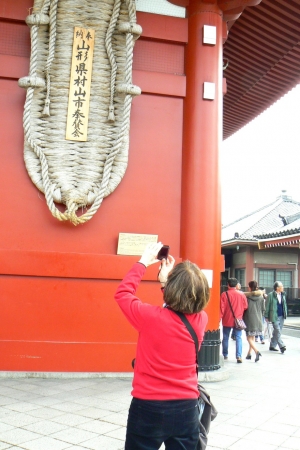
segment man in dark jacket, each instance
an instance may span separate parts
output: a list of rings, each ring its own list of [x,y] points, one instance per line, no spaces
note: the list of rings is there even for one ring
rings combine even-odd
[[[287,307],[286,296],[283,290],[283,284],[279,281],[274,282],[274,290],[267,296],[266,303],[265,317],[267,321],[272,322],[273,326],[273,334],[270,343],[269,351],[278,351],[277,346],[278,345],[280,349],[281,353],[285,353],[286,347],[282,339],[281,334],[284,322],[287,316]]]

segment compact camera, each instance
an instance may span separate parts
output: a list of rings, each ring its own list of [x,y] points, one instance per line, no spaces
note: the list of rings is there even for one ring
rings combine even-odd
[[[157,259],[159,260],[166,259],[168,258],[169,252],[170,247],[167,245],[163,245],[163,246],[160,250],[157,255]]]

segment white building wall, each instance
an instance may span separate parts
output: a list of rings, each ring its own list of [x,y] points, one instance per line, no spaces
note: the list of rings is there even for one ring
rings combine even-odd
[[[185,8],[183,7],[176,6],[170,3],[166,0],[136,0],[136,10],[139,11],[157,14],[171,16],[176,17],[185,18]]]

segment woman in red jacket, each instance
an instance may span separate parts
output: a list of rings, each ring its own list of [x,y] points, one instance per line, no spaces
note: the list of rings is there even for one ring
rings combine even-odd
[[[199,440],[198,399],[197,378],[195,363],[195,344],[189,332],[181,320],[173,311],[180,311],[186,315],[197,335],[201,346],[208,317],[203,310],[208,302],[210,293],[206,277],[196,265],[188,261],[182,262],[174,267],[174,258],[170,256],[162,261],[159,279],[163,288],[164,308],[140,302],[135,293],[148,265],[159,262],[156,257],[163,244],[148,244],[139,262],[135,264],[122,281],[116,293],[115,298],[125,316],[139,333],[133,382],[132,399],[128,417],[125,450],[158,450],[164,441],[166,450],[195,450]]]

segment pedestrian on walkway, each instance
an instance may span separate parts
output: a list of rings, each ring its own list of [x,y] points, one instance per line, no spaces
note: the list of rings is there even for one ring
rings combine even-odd
[[[208,318],[203,310],[209,301],[210,291],[206,277],[196,265],[186,260],[174,267],[175,259],[171,256],[162,261],[158,277],[162,287],[165,307],[156,306],[144,303],[136,296],[136,290],[149,265],[158,262],[157,255],[162,245],[152,243],[147,246],[139,262],[134,265],[122,281],[114,297],[126,318],[139,333],[133,381],[132,400],[128,417],[125,450],[158,450],[164,442],[166,450],[195,450],[199,440],[199,422],[197,376],[195,364],[195,343],[185,325],[174,311],[183,312],[194,329],[201,346]]]
[[[236,329],[234,328],[233,327],[231,334],[231,339],[235,341],[236,339],[235,333]],[[241,284],[238,282],[236,286],[236,290],[240,291],[241,289]]]
[[[261,344],[265,344],[265,325],[266,323],[264,315],[262,317],[262,334],[261,334],[257,337],[255,337],[255,342],[258,342],[258,339],[260,339]],[[263,292],[262,293],[264,300],[264,306],[265,304],[265,300],[267,297],[267,295],[264,287],[258,287],[259,290]]]
[[[233,314],[230,307],[229,300],[230,300],[232,308],[236,318],[243,318],[244,310],[248,308],[247,300],[243,292],[236,289],[238,282],[237,278],[229,278],[227,284],[228,282],[228,291],[221,293],[220,304],[220,319],[222,319],[223,333],[222,348],[222,352],[225,360],[229,359],[228,358],[228,342],[231,329],[235,327],[235,323]],[[236,345],[236,355],[237,363],[242,363],[242,330],[235,329]],[[228,301],[227,295],[230,297]]]
[[[255,280],[251,280],[248,285],[249,292],[245,293],[247,300],[248,304],[248,308],[244,313],[244,321],[247,327],[245,331],[246,331],[247,340],[249,344],[249,347],[246,359],[249,360],[251,359],[251,353],[253,349],[256,355],[255,362],[259,362],[259,357],[262,356],[255,345],[255,337],[262,334],[262,316],[265,310],[264,302],[263,293],[257,288],[258,284]]]
[[[270,344],[269,351],[278,351],[277,344],[282,354],[286,351],[286,347],[282,339],[281,335],[284,322],[287,316],[287,305],[285,292],[283,290],[284,288],[282,282],[276,281],[274,284],[273,291],[268,294],[266,301],[266,306],[265,315],[266,321],[272,322],[273,326],[273,332]]]

